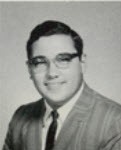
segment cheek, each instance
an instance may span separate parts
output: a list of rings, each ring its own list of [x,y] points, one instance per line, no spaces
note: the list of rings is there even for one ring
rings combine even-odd
[[[78,82],[82,77],[82,69],[80,65],[76,65],[66,71],[65,74],[66,78],[71,82]]]
[[[37,74],[33,76],[33,81],[35,85],[35,86],[37,89],[43,87],[44,75],[40,75],[38,74],[37,76]]]
[[[81,72],[77,72],[79,73],[74,73],[70,76],[69,77],[68,79],[70,83],[73,88],[77,88],[80,84],[82,80],[83,77],[81,76],[83,76]]]
[[[79,67],[75,67],[72,72],[70,76],[69,77],[71,83],[73,88],[77,88],[75,89],[79,88],[81,84],[83,79],[83,75],[81,66],[79,64]]]

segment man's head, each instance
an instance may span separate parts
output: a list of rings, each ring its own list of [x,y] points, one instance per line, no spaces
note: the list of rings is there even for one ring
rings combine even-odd
[[[32,55],[32,50],[33,52],[32,47],[33,43],[39,39],[40,38],[44,36],[56,35],[57,34],[62,34],[70,36],[73,42],[74,46],[76,50],[79,55],[80,59],[83,52],[83,42],[80,36],[72,29],[67,25],[61,22],[56,21],[52,21],[50,20],[38,25],[32,30],[31,34],[27,43],[27,53],[28,59],[30,59]]]
[[[82,83],[83,78],[81,61],[83,52],[83,44],[82,40],[78,34],[73,30],[69,27],[63,23],[55,21],[47,21],[35,27],[31,33],[30,37],[27,43],[27,48],[28,62],[30,74],[34,82],[35,86],[39,92],[47,101],[52,107],[58,107],[70,100],[79,89]]]

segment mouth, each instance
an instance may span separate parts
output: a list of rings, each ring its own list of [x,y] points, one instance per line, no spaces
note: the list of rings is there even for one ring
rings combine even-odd
[[[66,83],[67,82],[63,81],[61,82],[45,82],[44,85],[50,87],[57,87]]]

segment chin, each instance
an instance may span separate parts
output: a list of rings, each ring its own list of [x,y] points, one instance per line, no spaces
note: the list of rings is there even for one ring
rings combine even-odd
[[[63,100],[62,102],[62,98],[60,101],[60,99],[56,100],[58,99],[54,100],[56,99],[46,99],[48,103],[52,108],[56,109],[62,106],[67,102]]]
[[[60,101],[60,103],[64,101],[65,100],[61,97],[57,96],[52,96],[50,97],[51,96],[45,98],[48,99],[48,100],[54,102],[52,103],[57,103],[55,102],[59,103]]]
[[[61,106],[65,104],[65,103],[69,101],[69,99],[71,98],[67,97],[60,95],[62,96],[54,95],[53,96],[49,97],[51,96],[47,97],[46,98],[49,104],[50,102],[52,105],[56,105],[60,107]]]

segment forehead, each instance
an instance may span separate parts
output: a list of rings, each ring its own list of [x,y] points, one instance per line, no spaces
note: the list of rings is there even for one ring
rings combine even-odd
[[[41,37],[40,39],[33,43],[32,48],[32,57],[38,56],[39,55],[43,55],[47,57],[52,58],[56,55],[60,53],[72,53],[76,51],[75,46],[74,48],[74,44],[70,36],[61,34],[57,35],[54,35]]]

